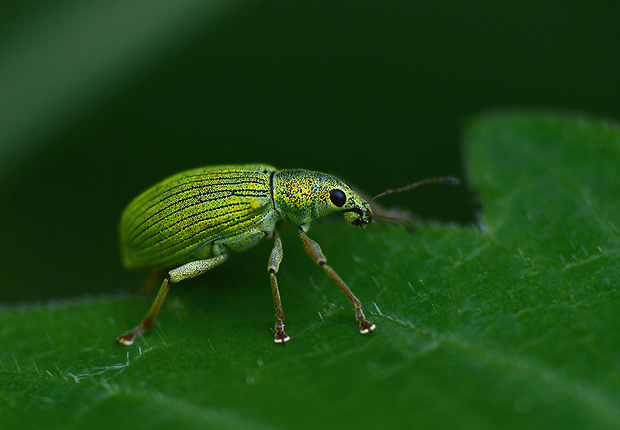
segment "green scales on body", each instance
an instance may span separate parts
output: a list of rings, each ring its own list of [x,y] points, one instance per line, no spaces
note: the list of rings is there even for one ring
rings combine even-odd
[[[306,235],[310,221],[340,210],[348,223],[363,227],[372,221],[370,205],[340,180],[327,174],[297,169],[279,171],[268,165],[241,165],[236,166],[215,166],[197,169],[174,175],[144,192],[128,205],[121,218],[120,239],[124,265],[129,269],[150,268],[174,268],[166,275],[151,309],[139,326],[117,338],[117,342],[129,345],[151,325],[167,293],[170,284],[198,276],[225,261],[231,252],[242,251],[252,247],[265,238],[273,237],[274,243],[268,266],[276,312],[275,343],[284,343],[290,339],[284,332],[283,315],[276,275],[283,255],[281,242],[277,229],[280,222],[289,221],[298,226],[298,232],[306,252],[337,284],[353,304],[361,333],[368,333],[376,327],[366,320],[360,302],[333,269],[328,265],[319,245]],[[430,181],[454,183],[453,178],[438,178]],[[414,185],[387,193],[397,192],[419,185]]]

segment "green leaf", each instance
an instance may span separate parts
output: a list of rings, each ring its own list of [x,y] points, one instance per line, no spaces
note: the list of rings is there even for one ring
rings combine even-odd
[[[106,428],[112,425],[151,428],[355,428],[586,428],[595,429],[620,428],[620,337],[619,333],[620,209],[620,131],[616,126],[588,119],[533,113],[489,115],[470,122],[464,147],[471,186],[479,193],[482,208],[479,226],[421,224],[415,236],[391,226],[373,225],[362,231],[336,223],[318,223],[309,231],[334,267],[365,305],[367,317],[378,325],[374,334],[359,335],[350,304],[329,278],[306,257],[292,228],[283,231],[285,257],[278,274],[290,343],[284,346],[272,344],[273,308],[265,266],[271,245],[266,243],[235,258],[204,276],[173,286],[153,329],[131,347],[115,345],[114,337],[136,324],[148,309],[152,297],[119,295],[5,308],[0,313],[0,415],[6,428],[31,428],[44,422],[47,428]],[[127,292],[135,278],[127,275]]]

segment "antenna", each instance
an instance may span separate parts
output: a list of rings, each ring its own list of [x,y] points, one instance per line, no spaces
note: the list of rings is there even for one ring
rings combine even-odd
[[[391,189],[383,192],[375,196],[369,200],[369,203],[380,197],[386,196],[392,194],[403,192],[418,187],[422,185],[433,183],[441,183],[451,185],[459,185],[460,181],[454,177],[440,177],[436,178],[431,178],[419,181],[401,188],[393,190]]]

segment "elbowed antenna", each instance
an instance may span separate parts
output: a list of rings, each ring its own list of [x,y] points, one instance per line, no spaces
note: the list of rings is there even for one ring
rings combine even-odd
[[[379,194],[370,199],[368,203],[370,203],[376,199],[388,195],[403,192],[426,184],[433,183],[442,183],[450,185],[459,185],[460,181],[454,177],[440,177],[438,178],[431,178],[419,181],[401,188],[399,188],[394,190],[390,189]]]

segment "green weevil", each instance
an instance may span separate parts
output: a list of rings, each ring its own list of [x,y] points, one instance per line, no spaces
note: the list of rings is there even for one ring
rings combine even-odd
[[[302,244],[308,254],[336,283],[353,304],[362,335],[374,331],[375,325],[366,320],[361,303],[327,261],[319,245],[306,235],[311,221],[339,210],[348,224],[364,227],[373,219],[370,205],[342,181],[328,174],[298,169],[278,170],[266,164],[213,166],[186,171],[168,178],[145,191],[128,205],[121,216],[120,239],[122,258],[126,268],[169,269],[149,312],[138,326],[117,338],[118,343],[130,345],[150,327],[168,291],[170,284],[198,276],[223,263],[231,253],[247,250],[265,238],[273,237],[274,243],[267,267],[270,278],[276,313],[274,342],[283,344],[291,338],[284,332],[284,318],[276,274],[283,256],[282,244],[277,229],[281,222],[289,221],[297,225]],[[387,191],[381,195],[399,192],[430,181],[454,183],[454,178],[435,178],[400,189]]]

